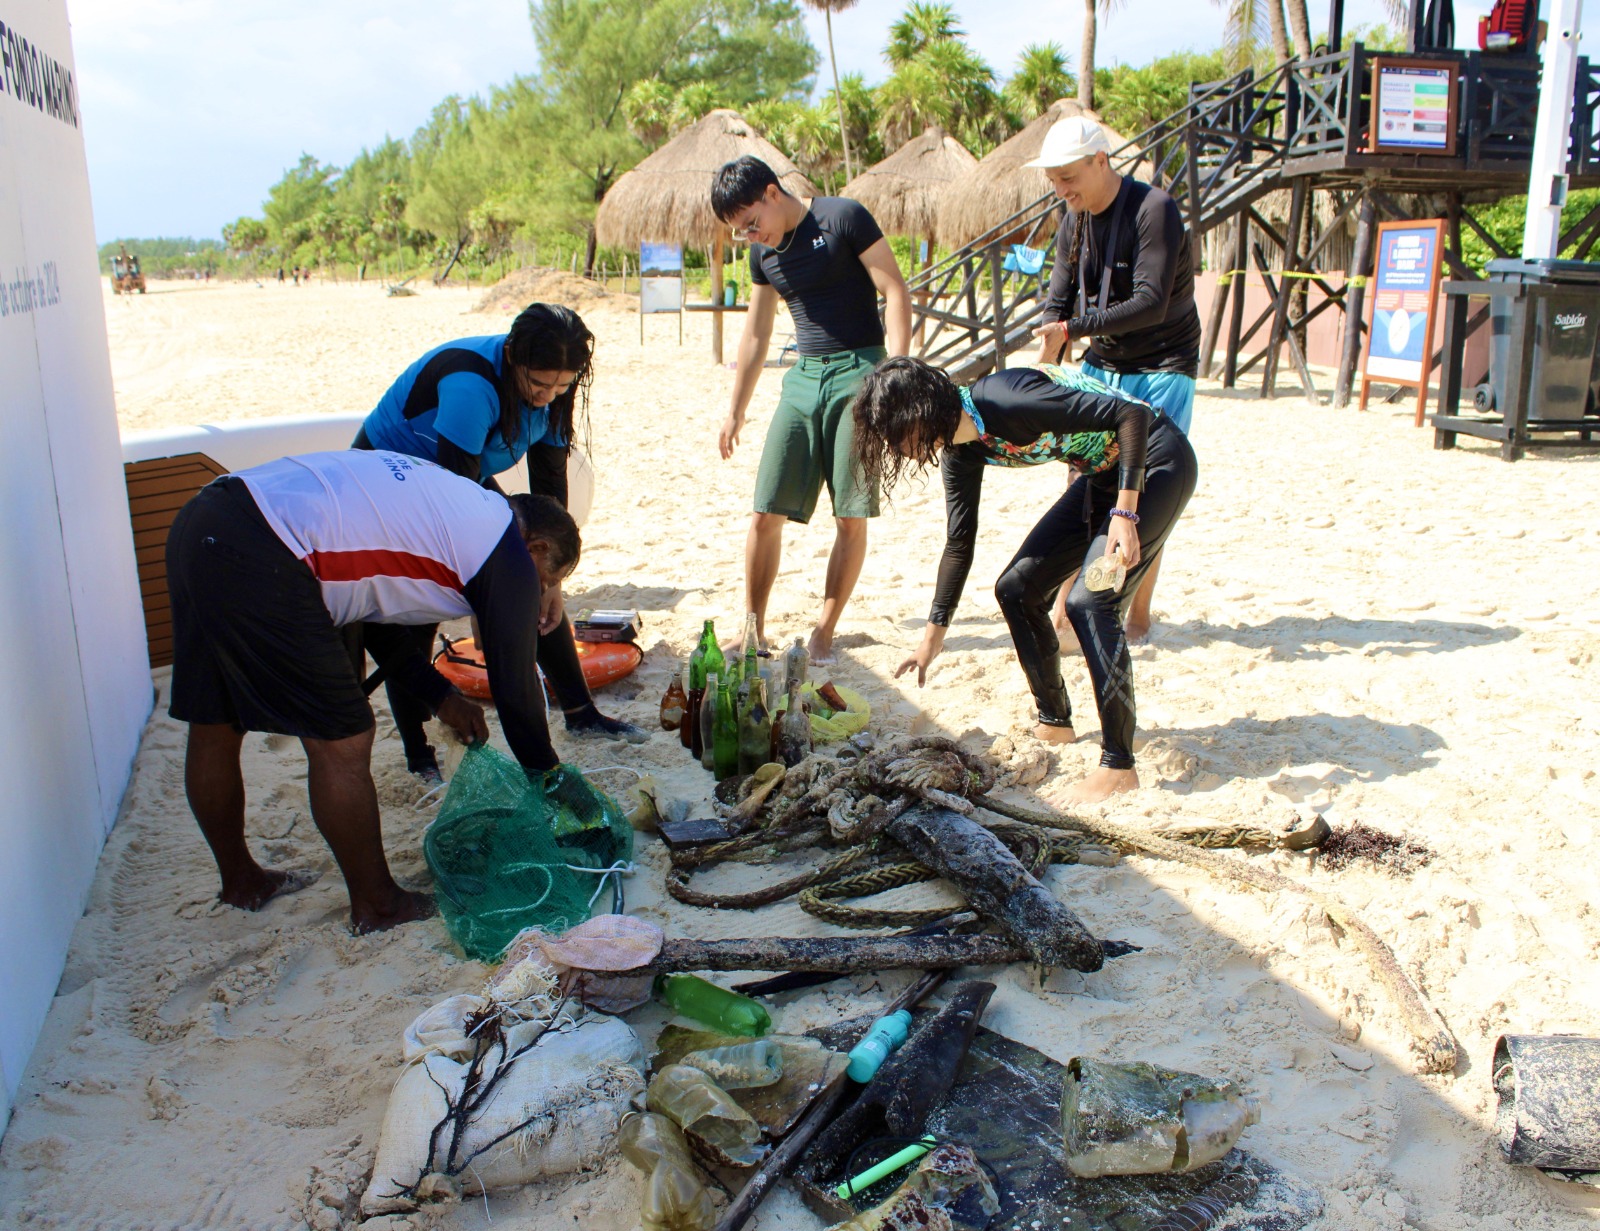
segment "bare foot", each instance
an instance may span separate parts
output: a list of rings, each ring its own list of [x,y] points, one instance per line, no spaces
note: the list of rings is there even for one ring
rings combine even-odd
[[[251,878],[236,884],[225,884],[217,899],[224,904],[252,912],[258,911],[274,898],[291,894],[307,887],[319,879],[319,874],[310,870],[273,870],[259,869],[259,878]]]
[[[824,630],[819,627],[812,634],[808,644],[809,663],[816,665],[830,665],[836,660],[832,650],[833,634],[832,630]]]
[[[1038,723],[1033,730],[1033,735],[1042,742],[1056,744],[1069,744],[1074,742],[1077,738],[1073,727]]]
[[[1140,784],[1136,771],[1131,769],[1121,770],[1102,767],[1096,769],[1084,779],[1067,789],[1064,795],[1066,801],[1074,803],[1093,803],[1100,802],[1116,794],[1138,789]]]
[[[1076,634],[1069,620],[1063,616],[1054,622],[1054,628],[1058,637],[1058,654],[1081,654],[1082,650]]]
[[[1130,645],[1143,643],[1149,636],[1151,625],[1149,620],[1138,621],[1131,617],[1125,623],[1124,627],[1125,637]]]
[[[358,935],[386,931],[405,923],[430,917],[437,913],[437,908],[432,896],[398,889],[398,897],[383,910],[359,908],[353,903],[351,913],[352,931]]]

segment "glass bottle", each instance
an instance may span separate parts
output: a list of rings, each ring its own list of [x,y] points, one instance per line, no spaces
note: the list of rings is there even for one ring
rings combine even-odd
[[[751,774],[768,760],[771,746],[771,715],[766,705],[764,684],[758,674],[747,685],[749,689],[749,704],[739,718],[738,773]]]
[[[688,698],[681,682],[680,673],[675,672],[663,697],[660,705],[659,718],[661,729],[669,731],[679,730],[688,704]]]
[[[809,653],[801,638],[797,637],[794,642],[785,652],[784,657],[785,680],[784,685],[786,692],[792,680],[797,687],[803,687],[806,682],[809,668]]]
[[[739,728],[736,710],[735,690],[727,683],[723,683],[717,688],[713,727],[713,768],[717,780],[721,781],[737,774],[739,766]]]
[[[725,681],[730,678],[726,661],[722,651],[717,642],[712,621],[707,619],[703,636],[705,644],[704,663],[706,674],[715,673]]]
[[[682,674],[682,689],[685,695],[685,706],[683,718],[679,728],[680,740],[683,747],[693,753],[698,740],[698,707],[699,691],[692,688],[692,665],[686,660]]]
[[[788,683],[786,709],[778,726],[776,749],[779,760],[787,767],[793,767],[809,756],[812,750],[812,735],[809,716],[805,712],[799,693],[800,683],[791,677]]]
[[[696,742],[698,746],[698,756],[704,768],[711,770],[715,768],[714,751],[715,720],[717,701],[720,691],[718,674],[709,674],[700,700]]]
[[[759,639],[757,633],[757,616],[753,611],[746,615],[742,647],[743,679],[753,679],[759,674]]]

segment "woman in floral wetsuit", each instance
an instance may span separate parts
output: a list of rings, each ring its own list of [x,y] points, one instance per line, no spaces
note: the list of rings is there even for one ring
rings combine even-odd
[[[919,686],[940,649],[970,569],[978,526],[978,510],[986,468],[1065,462],[1076,472],[1072,483],[1031,530],[996,583],[996,594],[1037,707],[1039,739],[1068,743],[1076,737],[1061,668],[1050,608],[1064,581],[1099,556],[1119,554],[1128,571],[1119,590],[1089,590],[1081,573],[1068,595],[1067,612],[1087,659],[1102,724],[1101,767],[1073,791],[1075,799],[1092,800],[1138,787],[1132,748],[1135,720],[1131,662],[1122,622],[1126,607],[1185,507],[1196,485],[1197,463],[1185,436],[1158,410],[1082,374],[1052,365],[1002,371],[959,388],[941,371],[917,359],[895,358],[883,361],[867,379],[853,407],[857,459],[869,478],[890,488],[904,472],[940,463],[946,495],[947,535],[929,620],[921,645],[895,674],[917,667]]]

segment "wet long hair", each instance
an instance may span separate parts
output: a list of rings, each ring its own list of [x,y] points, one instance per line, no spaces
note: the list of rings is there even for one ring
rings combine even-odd
[[[516,439],[520,425],[522,403],[514,368],[548,371],[574,371],[577,375],[571,388],[548,405],[552,423],[570,449],[580,429],[587,445],[589,392],[592,381],[592,362],[595,337],[576,312],[564,305],[531,303],[514,320],[507,336],[506,349],[498,388],[500,408],[499,430],[508,449]]]
[[[868,482],[888,494],[902,477],[919,473],[936,464],[943,447],[950,441],[959,424],[963,405],[958,388],[945,372],[917,358],[900,356],[883,360],[865,379],[852,405],[855,460]]]

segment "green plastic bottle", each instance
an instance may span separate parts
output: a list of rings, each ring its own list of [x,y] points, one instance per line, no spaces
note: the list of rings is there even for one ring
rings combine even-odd
[[[766,1034],[771,1028],[770,1016],[764,1006],[748,997],[728,990],[695,975],[674,974],[665,976],[658,981],[657,992],[675,1012],[729,1035],[756,1037]]]
[[[738,774],[739,762],[739,728],[734,687],[727,683],[721,683],[718,689],[713,727],[713,766],[716,779],[720,781]]]

